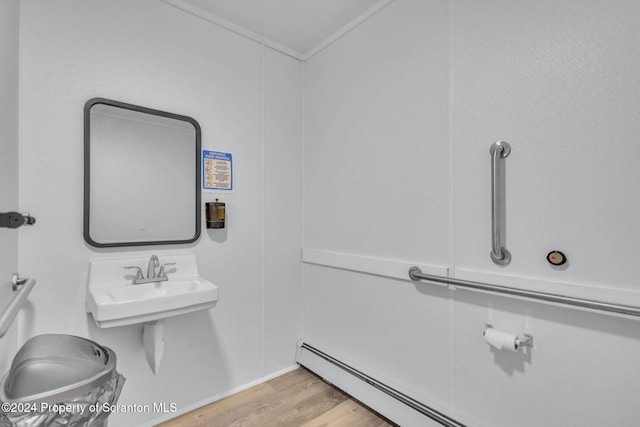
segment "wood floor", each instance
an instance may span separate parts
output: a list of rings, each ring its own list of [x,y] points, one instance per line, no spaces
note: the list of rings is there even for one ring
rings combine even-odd
[[[291,427],[391,427],[395,425],[302,367],[291,372],[228,397],[161,424],[155,427],[270,427],[274,426]]]

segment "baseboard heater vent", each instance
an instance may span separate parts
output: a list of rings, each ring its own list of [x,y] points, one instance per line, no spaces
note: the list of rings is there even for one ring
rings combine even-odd
[[[465,425],[434,409],[369,376],[358,370],[323,352],[305,343],[299,344],[300,349],[306,350],[321,358],[389,396],[407,406],[440,424],[449,427],[466,427]]]

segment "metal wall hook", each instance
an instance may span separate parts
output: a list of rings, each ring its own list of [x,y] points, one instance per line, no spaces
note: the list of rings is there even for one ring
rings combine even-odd
[[[24,218],[24,225],[31,225],[35,224],[36,220],[35,218],[31,216],[28,212],[22,214]]]

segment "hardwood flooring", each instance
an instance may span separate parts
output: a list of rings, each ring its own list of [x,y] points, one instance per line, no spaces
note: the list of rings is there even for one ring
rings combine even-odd
[[[395,425],[309,371],[302,367],[293,371],[163,423],[155,427],[335,427],[394,427]]]

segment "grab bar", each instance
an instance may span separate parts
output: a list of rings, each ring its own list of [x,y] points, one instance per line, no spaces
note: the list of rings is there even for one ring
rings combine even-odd
[[[589,300],[554,294],[527,290],[508,287],[458,279],[424,274],[419,267],[414,266],[409,269],[408,274],[413,281],[425,280],[460,287],[486,291],[533,299],[562,304],[627,315],[640,317],[640,307],[616,304],[593,300]]]
[[[510,154],[511,148],[510,144],[504,141],[498,141],[490,146],[491,162],[491,190],[492,204],[491,208],[492,216],[492,250],[490,256],[494,263],[500,265],[507,265],[511,260],[511,254],[505,247],[501,246],[502,242],[502,238],[501,234],[503,225],[503,221],[502,214],[504,210],[502,195],[503,185],[501,169],[498,161],[505,158]]]
[[[35,285],[35,279],[22,279],[18,277],[18,274],[14,274],[12,280],[13,288],[15,292],[18,289],[12,299],[0,314],[0,339],[4,336],[13,322],[19,310]]]

